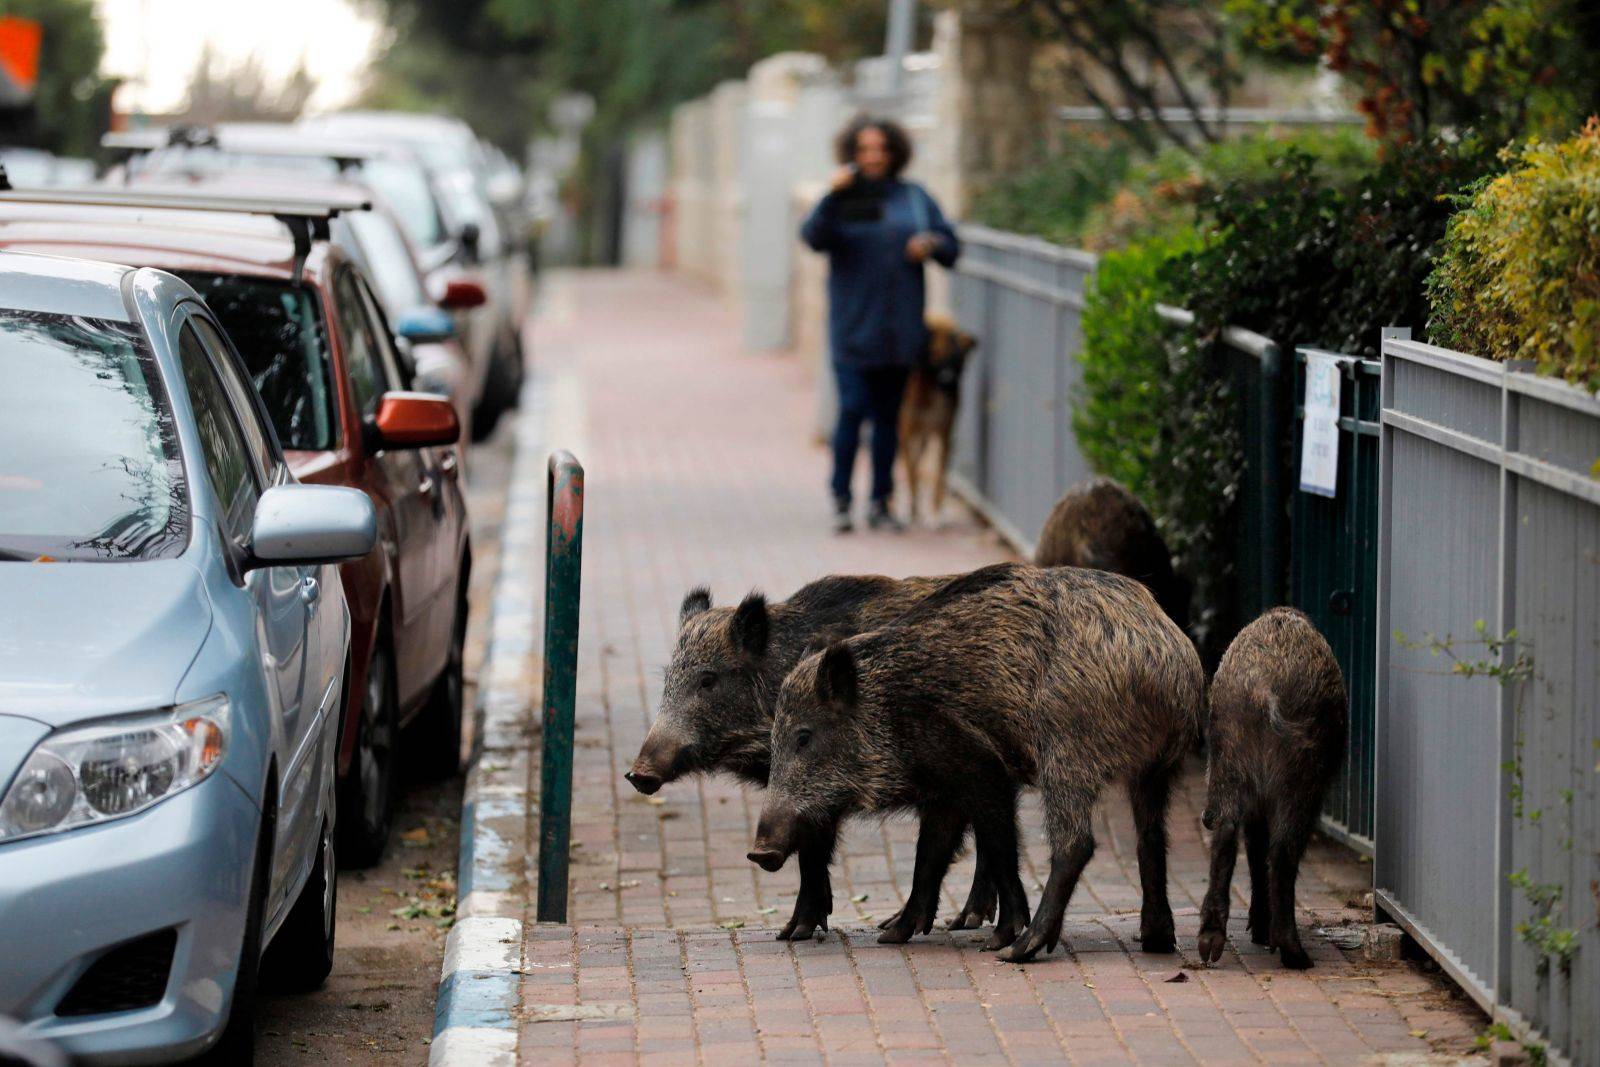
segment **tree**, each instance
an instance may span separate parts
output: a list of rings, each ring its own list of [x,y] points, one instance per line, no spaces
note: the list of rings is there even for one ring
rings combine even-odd
[[[1245,28],[1251,43],[1267,52],[1320,60],[1355,83],[1371,135],[1390,142],[1423,142],[1441,130],[1471,128],[1498,142],[1532,131],[1569,128],[1600,100],[1600,78],[1595,74],[1592,47],[1600,35],[1600,21],[1590,0],[1228,0],[1229,9]]]
[[[32,105],[18,112],[0,112],[0,142],[30,145],[69,155],[88,155],[94,151],[109,121],[110,94],[115,84],[99,75],[104,48],[103,32],[95,11],[95,0],[0,0],[0,16],[16,16],[37,21],[42,29],[38,83]]]
[[[1223,138],[1223,129],[1211,116],[1213,108],[1226,108],[1232,87],[1240,80],[1238,36],[1220,0],[991,0],[1030,18],[1040,35],[1064,44],[1063,71],[1069,82],[1139,146],[1152,153],[1163,140],[1190,151]],[[1185,121],[1171,121],[1163,109],[1173,106],[1187,113]]]

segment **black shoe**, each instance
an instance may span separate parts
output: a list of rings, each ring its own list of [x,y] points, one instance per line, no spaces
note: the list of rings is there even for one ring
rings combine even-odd
[[[850,511],[850,502],[843,500],[835,501],[834,532],[840,534],[852,532],[854,527]]]
[[[868,516],[868,527],[874,530],[886,530],[892,532],[902,532],[904,528],[903,524],[890,511],[886,501],[873,501]]]

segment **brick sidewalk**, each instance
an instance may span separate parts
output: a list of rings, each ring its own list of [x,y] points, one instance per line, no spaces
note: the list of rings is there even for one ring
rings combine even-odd
[[[728,1063],[737,1058],[855,1063],[992,1060],[1072,1062],[1357,1062],[1376,1054],[1461,1054],[1483,1022],[1444,984],[1405,965],[1369,966],[1313,933],[1306,938],[1317,969],[1291,974],[1243,937],[1243,864],[1236,880],[1235,949],[1214,969],[1191,962],[1207,865],[1198,817],[1203,782],[1197,763],[1186,777],[1172,808],[1171,892],[1182,956],[1153,956],[1136,951],[1138,889],[1131,818],[1119,793],[1099,813],[1099,848],[1073,901],[1065,933],[1069,947],[1024,968],[1000,963],[976,946],[988,932],[939,933],[901,946],[877,946],[875,921],[898,908],[909,886],[916,828],[910,822],[850,826],[835,871],[835,929],[823,943],[780,944],[771,933],[789,913],[798,881],[794,863],[768,876],[746,861],[761,794],[725,779],[682,781],[647,799],[623,782],[656,705],[683,592],[703,582],[723,604],[756,587],[778,598],[825,572],[920,574],[962,571],[1006,556],[997,539],[963,514],[946,529],[836,537],[827,532],[826,453],[811,442],[812,390],[794,358],[740,351],[736,318],[715,297],[690,284],[648,274],[585,274],[557,278],[535,331],[537,368],[554,389],[567,439],[588,468],[569,927],[537,926],[527,905],[519,1008],[521,1062]],[[1315,844],[1301,875],[1302,923],[1361,921],[1368,868],[1334,845]],[[1026,884],[1036,901],[1044,856],[1037,803],[1025,804]],[[972,878],[970,856],[946,880],[945,914],[954,913]],[[515,753],[490,770],[519,774],[537,766],[536,753]]]

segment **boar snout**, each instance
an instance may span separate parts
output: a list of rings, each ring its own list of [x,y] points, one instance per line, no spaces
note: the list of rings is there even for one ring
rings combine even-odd
[[[660,777],[645,770],[634,769],[625,773],[624,778],[639,792],[646,795],[651,795],[657,792],[662,784]]]
[[[635,761],[624,777],[638,792],[647,795],[654,794],[665,784],[674,780],[681,774],[680,765],[686,751],[685,745],[658,732],[653,728],[643,744]]]
[[[754,847],[747,855],[748,859],[770,873],[780,870],[788,858],[794,851],[798,825],[795,816],[791,813],[764,811],[759,822]]]

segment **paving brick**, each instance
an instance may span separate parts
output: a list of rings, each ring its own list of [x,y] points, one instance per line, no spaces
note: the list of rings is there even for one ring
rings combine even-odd
[[[650,725],[684,590],[705,582],[723,604],[756,587],[778,598],[823,573],[953,573],[1007,557],[996,536],[953,507],[943,528],[837,537],[828,532],[826,452],[814,443],[814,399],[805,369],[788,357],[740,351],[736,317],[707,290],[651,272],[554,275],[534,332],[534,362],[551,402],[542,417],[587,466],[569,927],[525,921],[520,1058],[525,1064],[851,1064],[1042,1063],[1105,1064],[1355,1062],[1374,1051],[1465,1052],[1480,1024],[1436,976],[1347,956],[1307,928],[1367,918],[1347,905],[1369,887],[1371,869],[1329,842],[1314,842],[1300,874],[1301,931],[1318,967],[1292,975],[1243,934],[1249,882],[1241,860],[1234,885],[1231,946],[1217,967],[1197,967],[1191,958],[1208,867],[1201,767],[1193,760],[1174,791],[1169,862],[1181,953],[1148,957],[1137,950],[1139,887],[1132,820],[1120,790],[1109,794],[1094,818],[1098,849],[1069,908],[1064,949],[1018,969],[979,948],[988,932],[935,932],[903,946],[877,945],[875,922],[899,907],[909,886],[917,829],[910,821],[847,826],[835,863],[833,929],[823,941],[779,943],[771,935],[788,917],[799,881],[794,865],[767,876],[744,859],[762,800],[761,791],[729,780],[680,781],[647,800],[620,780]],[[1047,871],[1038,798],[1023,798],[1023,880],[1034,902]],[[970,853],[953,868],[942,893],[945,915],[961,906],[973,873]],[[500,760],[538,782],[537,729],[526,730],[532,749]],[[564,1008],[583,1021],[532,1021],[533,1005]],[[535,886],[537,840],[528,841],[527,892]]]

